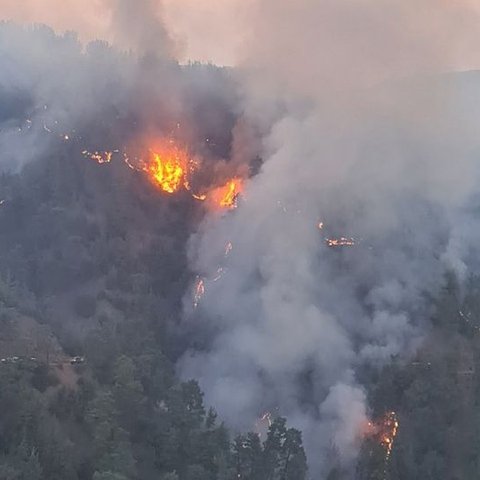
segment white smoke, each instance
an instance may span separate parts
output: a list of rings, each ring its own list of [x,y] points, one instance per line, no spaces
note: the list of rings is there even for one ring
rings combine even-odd
[[[471,40],[478,37],[478,18],[468,5],[441,1],[317,0],[286,2],[259,0],[252,20],[254,36],[245,58],[245,117],[264,134],[259,152],[264,160],[261,172],[252,179],[239,209],[221,218],[208,218],[190,244],[193,269],[209,279],[221,263],[227,272],[219,282],[211,283],[194,319],[201,329],[209,328],[213,338],[205,350],[188,352],[179,365],[183,376],[199,378],[208,399],[234,427],[249,428],[264,408],[276,408],[303,430],[314,478],[324,478],[329,470],[329,452],[333,445],[346,469],[353,464],[359,444],[359,433],[369,411],[364,390],[356,375],[363,365],[382,366],[394,356],[408,356],[418,345],[431,314],[429,300],[444,285],[446,272],[454,272],[460,282],[476,271],[471,255],[479,240],[480,226],[472,214],[477,201],[478,172],[480,78],[441,74],[476,62]],[[332,249],[325,245],[325,236],[355,237],[356,247]],[[226,261],[222,255],[229,240],[234,248]],[[319,220],[326,226],[318,230]]]

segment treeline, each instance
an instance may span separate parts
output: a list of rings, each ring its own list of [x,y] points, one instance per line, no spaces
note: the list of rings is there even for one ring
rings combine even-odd
[[[90,375],[87,366],[77,367],[78,382],[75,388],[69,389],[61,385],[51,370],[45,365],[22,362],[0,366],[0,476],[3,480],[123,480],[131,479],[230,480],[241,478],[253,480],[296,480],[306,478],[306,462],[300,432],[287,428],[284,418],[274,419],[263,444],[256,433],[237,437],[232,443],[228,431],[217,419],[215,412],[204,407],[201,390],[194,381],[180,383],[175,380],[171,367],[165,357],[157,351],[152,350],[135,359],[122,355],[114,363],[112,381],[101,384]]]
[[[235,439],[203,404],[197,384],[178,382],[171,367],[189,344],[178,327],[183,299],[191,278],[186,259],[186,245],[200,215],[190,197],[162,197],[144,179],[119,165],[100,166],[60,149],[23,169],[22,173],[0,175],[0,288],[0,348],[10,348],[0,355],[36,356],[38,363],[0,364],[0,479],[74,480],[176,478],[242,478],[254,480],[304,478],[306,466],[299,432],[287,429],[280,419],[275,422],[265,444],[254,433]],[[340,464],[329,473],[328,480],[420,480],[431,479],[470,480],[480,473],[480,307],[479,282],[474,278],[460,297],[458,288],[451,281],[437,302],[431,328],[416,357],[409,361],[392,358],[392,363],[381,370],[362,370],[359,378],[368,392],[372,418],[381,418],[386,411],[396,410],[400,426],[391,457],[385,461],[385,448],[372,439],[364,440],[357,465],[347,471]],[[71,371],[59,372],[46,365],[48,354],[54,362],[62,349],[66,357],[82,354],[87,360],[73,379],[74,388],[63,385]],[[33,324],[26,332],[12,327]],[[35,350],[24,351],[26,343]]]
[[[202,392],[194,381],[182,382],[175,376],[173,365],[188,343],[179,327],[183,299],[192,278],[186,262],[186,244],[202,215],[189,196],[167,197],[157,192],[143,177],[129,170],[122,162],[101,166],[84,158],[74,149],[61,145],[17,174],[0,175],[0,272],[0,357],[16,355],[19,361],[0,363],[0,480],[206,480],[302,480],[308,475],[300,431],[288,428],[283,418],[275,418],[263,442],[255,432],[239,436],[227,430],[213,410],[204,405]],[[66,359],[78,355],[85,357],[85,364],[70,365]]]
[[[189,339],[180,326],[182,307],[193,278],[187,263],[187,243],[202,217],[201,207],[189,195],[163,196],[140,175],[132,171],[121,161],[101,166],[81,156],[85,139],[96,148],[116,146],[138,121],[136,105],[126,104],[118,129],[110,124],[120,113],[110,105],[77,129],[77,136],[67,143],[60,139],[49,140],[49,151],[43,150],[18,173],[0,174],[0,358],[17,355],[22,361],[0,363],[0,480],[302,480],[308,476],[300,431],[288,428],[283,418],[274,419],[264,442],[253,432],[235,437],[203,402],[202,393],[195,382],[181,382],[174,374],[173,364],[189,345]],[[391,457],[386,459],[385,448],[374,438],[364,439],[356,466],[336,465],[327,480],[472,480],[480,477],[480,282],[475,278],[461,294],[451,281],[437,302],[431,328],[414,360],[393,359],[386,368],[360,371],[358,380],[365,386],[373,419],[395,410],[400,424]],[[215,67],[201,68],[195,66],[178,69],[192,124],[197,126],[196,141],[209,138],[210,159],[228,157],[234,121],[230,101],[233,87]],[[22,125],[32,111],[31,99],[14,89],[0,92],[0,128]],[[107,47],[98,44],[87,57],[88,62],[111,55]],[[87,358],[83,366],[62,365],[63,359],[78,355]],[[55,44],[65,42],[47,31],[39,34]],[[218,90],[204,76],[217,76]],[[168,96],[160,84],[156,99]],[[71,56],[75,61],[76,41]],[[1,161],[9,161],[3,151]]]
[[[379,372],[365,372],[365,384],[369,386],[369,400],[374,416],[389,410],[396,411],[400,425],[391,457],[386,460],[384,447],[368,438],[363,445],[356,471],[356,480],[472,480],[480,477],[480,279],[473,279],[462,293],[451,281],[445,288],[437,302],[432,319],[432,328],[422,344],[416,357],[408,362],[392,359],[392,363]],[[348,478],[339,472],[330,478]]]

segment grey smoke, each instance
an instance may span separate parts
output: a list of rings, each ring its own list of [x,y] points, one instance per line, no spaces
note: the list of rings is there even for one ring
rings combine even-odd
[[[102,4],[110,19],[110,28],[115,42],[114,47],[100,40],[84,45],[78,39],[76,33],[69,32],[59,35],[46,25],[19,26],[5,21],[0,24],[0,92],[2,104],[12,98],[18,98],[17,104],[0,116],[0,165],[3,170],[15,170],[46,153],[66,135],[71,140],[78,139],[78,129],[110,114],[111,125],[135,115],[138,124],[147,123],[165,132],[167,120],[174,125],[183,114],[185,93],[197,87],[194,81],[188,86],[183,79],[175,57],[178,47],[165,28],[161,0],[105,0]]]
[[[267,0],[257,2],[256,16],[252,20],[256,34],[245,59],[245,117],[263,133],[259,153],[265,161],[260,174],[251,179],[243,201],[235,212],[208,218],[191,242],[191,266],[206,279],[207,292],[197,312],[186,307],[186,322],[200,322],[197,328],[211,330],[213,338],[204,350],[190,351],[178,366],[184,376],[199,378],[207,398],[235,428],[249,428],[264,409],[276,409],[304,432],[313,478],[323,479],[332,465],[332,447],[345,469],[353,466],[359,445],[361,428],[368,415],[365,392],[356,375],[361,366],[383,366],[395,355],[405,359],[417,349],[433,311],[429,300],[440,292],[448,272],[456,275],[460,284],[479,270],[475,257],[480,231],[474,212],[478,204],[479,107],[480,75],[443,73],[471,63],[475,58],[468,41],[479,36],[469,4],[426,1],[320,1],[278,2]],[[325,236],[353,236],[358,244],[353,248],[328,249]],[[220,264],[227,271],[220,281],[211,281]],[[230,240],[234,247],[228,259],[223,258],[224,247]],[[323,231],[316,228],[320,220],[326,224]]]
[[[176,135],[178,139],[208,157],[225,155],[219,146],[214,154],[204,147],[205,139],[211,137],[228,146],[229,125],[233,122],[233,106],[236,101],[232,79],[227,71],[204,66],[181,66],[174,59],[174,46],[165,31],[161,19],[153,16],[153,2],[135,3],[123,0],[116,5],[116,31],[123,31],[129,14],[137,18],[150,17],[149,24],[130,22],[129,42],[119,44],[129,51],[98,40],[83,46],[72,31],[59,35],[45,25],[21,27],[12,23],[0,22],[0,100],[2,108],[0,115],[0,170],[16,170],[50,152],[53,147],[74,145],[75,151],[125,148],[131,139],[144,135]],[[136,27],[139,35],[133,35]]]
[[[178,46],[171,37],[165,26],[163,18],[163,6],[161,1],[157,0],[114,0],[112,7],[111,21],[115,44],[121,47],[127,48],[137,52],[150,54],[165,58],[174,58],[178,53]]]

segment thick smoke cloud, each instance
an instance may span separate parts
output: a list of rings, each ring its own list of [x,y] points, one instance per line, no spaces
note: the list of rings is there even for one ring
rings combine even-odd
[[[357,376],[363,366],[379,367],[395,356],[406,359],[418,346],[432,313],[431,301],[445,283],[447,273],[454,273],[459,283],[479,271],[475,256],[480,229],[473,213],[478,203],[479,97],[478,74],[443,74],[475,63],[474,39],[478,39],[478,18],[468,4],[432,1],[314,1],[284,2],[259,0],[252,23],[256,35],[245,55],[245,116],[263,136],[259,152],[264,161],[260,174],[252,179],[239,209],[221,218],[208,218],[191,243],[191,259],[196,271],[206,279],[207,292],[198,310],[185,314],[200,331],[208,328],[213,340],[184,357],[179,368],[185,376],[199,378],[209,400],[234,427],[248,428],[265,408],[279,411],[304,431],[313,478],[323,478],[335,462],[352,467],[368,412],[365,391]],[[355,237],[355,248],[327,248],[325,237]],[[219,281],[213,280],[220,265],[225,273]],[[225,258],[225,244],[233,242],[233,251]]]
[[[130,141],[172,135],[190,146],[195,153],[199,150],[209,158],[213,154],[204,147],[205,139],[210,137],[220,144],[213,156],[224,156],[233,115],[232,105],[235,101],[232,83],[227,71],[203,66],[182,67],[174,59],[175,46],[169,38],[160,19],[153,18],[150,3],[145,1],[142,17],[150,17],[149,23],[135,23],[138,35],[130,36],[129,41],[135,48],[128,52],[100,41],[83,45],[74,33],[56,34],[49,27],[40,25],[26,28],[10,23],[0,23],[0,98],[2,105],[0,116],[0,169],[13,171],[49,152],[63,143],[65,149],[70,145],[74,152],[121,149],[129,146]],[[123,1],[117,5],[115,22],[120,32],[132,12],[133,2]],[[137,11],[141,5],[134,3]]]

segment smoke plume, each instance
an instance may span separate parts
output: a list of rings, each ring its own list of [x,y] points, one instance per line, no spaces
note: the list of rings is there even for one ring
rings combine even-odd
[[[477,65],[472,40],[478,38],[478,17],[466,2],[423,1],[334,0],[286,2],[259,0],[252,14],[253,39],[244,52],[244,118],[261,136],[258,154],[264,161],[260,173],[251,180],[240,208],[228,215],[208,218],[191,242],[190,257],[195,270],[207,281],[207,291],[198,309],[185,315],[200,331],[209,330],[211,339],[185,356],[180,365],[183,376],[199,378],[208,400],[237,428],[249,428],[262,411],[274,408],[303,430],[313,478],[323,479],[336,461],[351,469],[358,449],[360,432],[368,414],[365,389],[358,379],[360,368],[382,366],[394,357],[407,358],[419,344],[432,312],[431,300],[445,283],[447,273],[454,273],[459,283],[479,271],[475,256],[480,230],[474,211],[478,204],[479,99],[478,74],[448,74],[444,73]],[[353,247],[329,247],[325,239],[343,237],[355,239]],[[212,280],[220,265],[225,273],[219,281]],[[226,259],[224,253],[228,241],[234,246]]]
[[[432,301],[452,273],[459,285],[478,272],[478,158],[480,133],[480,75],[448,72],[479,66],[478,53],[472,47],[478,39],[478,14],[469,1],[414,0],[259,0],[251,2],[242,16],[248,36],[236,75],[242,85],[238,93],[229,72],[180,66],[173,61],[179,50],[153,0],[101,2],[110,34],[129,55],[98,41],[84,47],[71,32],[60,36],[44,26],[26,30],[7,23],[0,27],[0,97],[5,108],[0,113],[0,170],[13,169],[63,148],[73,151],[117,148],[146,133],[167,134],[178,126],[183,141],[196,151],[218,160],[230,152],[236,170],[257,159],[245,196],[233,212],[209,215],[190,242],[191,268],[205,279],[206,293],[196,310],[185,308],[185,323],[193,334],[192,347],[178,365],[183,376],[198,378],[209,402],[235,427],[247,430],[266,408],[284,415],[303,431],[313,477],[323,479],[334,463],[351,469],[358,449],[360,430],[369,413],[365,388],[358,376],[363,367],[380,367],[395,357],[405,358],[417,348],[432,316]],[[355,245],[331,247],[328,240],[340,238]]]

